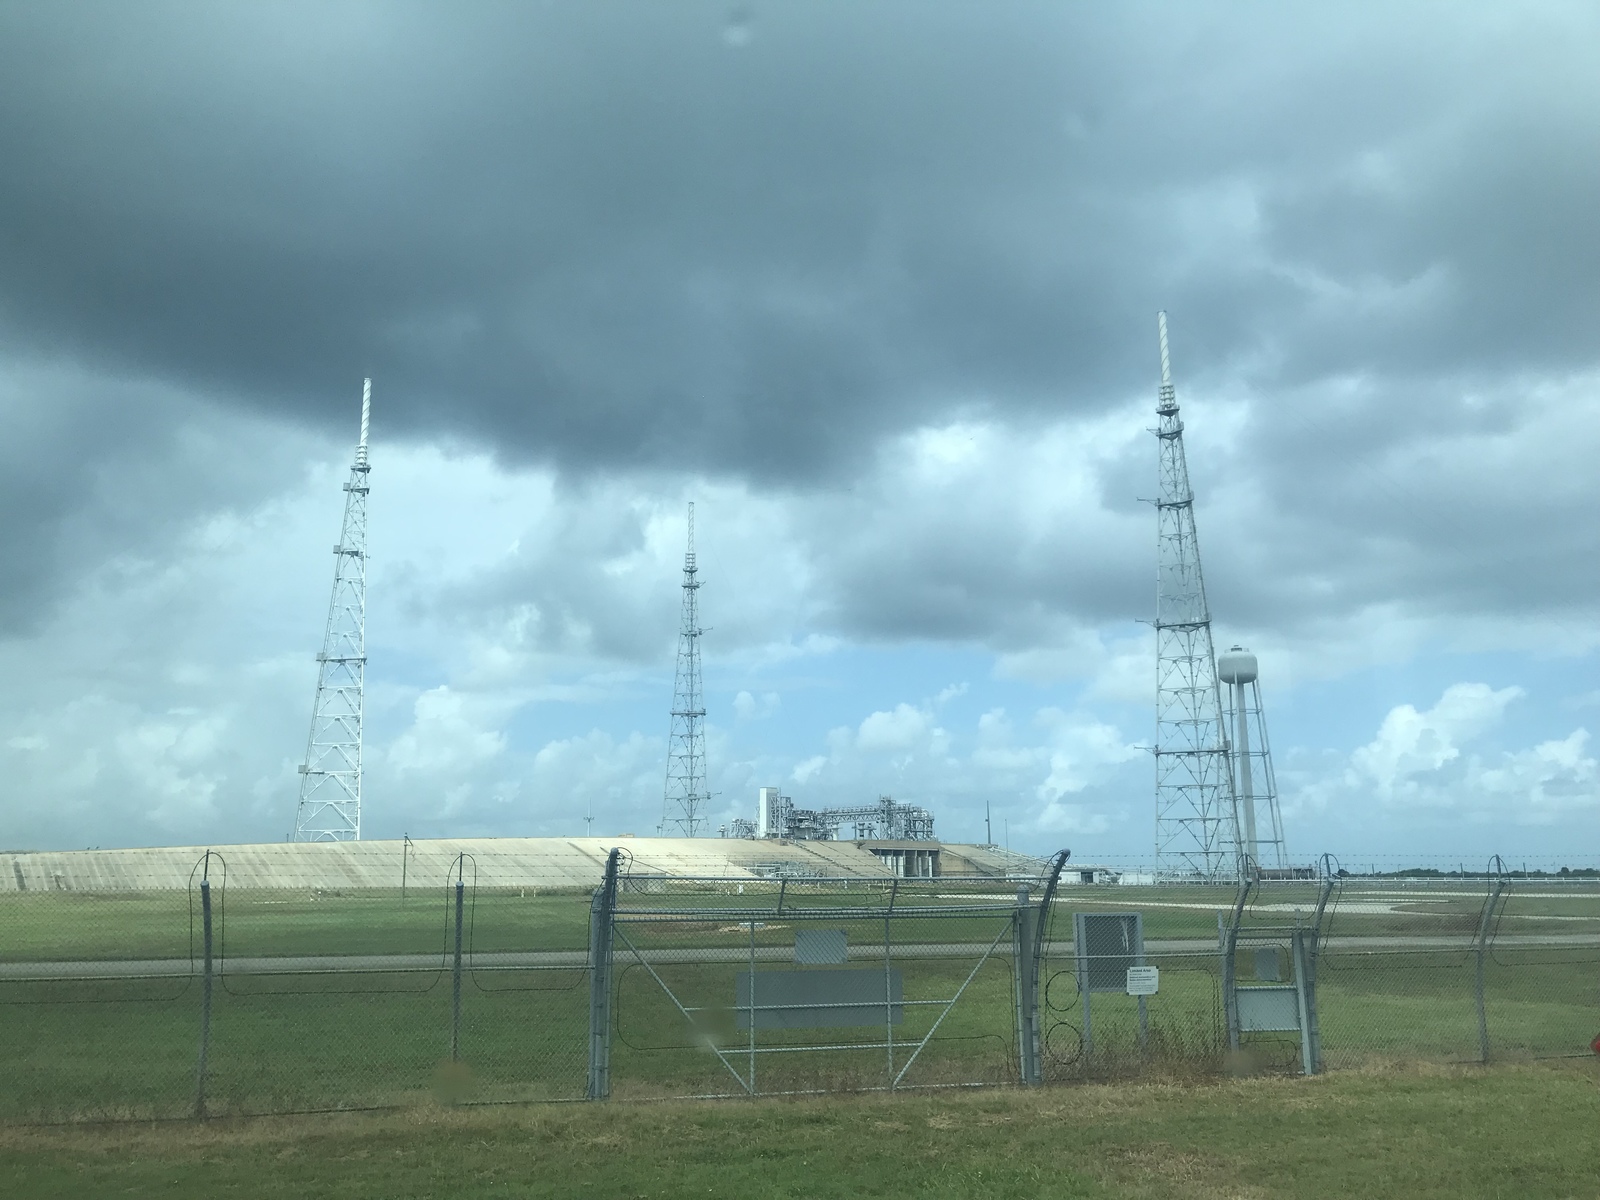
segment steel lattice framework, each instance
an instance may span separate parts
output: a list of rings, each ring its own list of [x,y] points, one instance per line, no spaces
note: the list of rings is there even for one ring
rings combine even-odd
[[[706,812],[710,798],[707,789],[700,642],[703,631],[699,626],[697,593],[699,585],[694,544],[694,505],[688,505],[688,538],[683,571],[681,620],[668,750],[662,834],[674,832],[693,838],[709,827]]]
[[[1158,510],[1157,671],[1155,760],[1156,772],[1156,850],[1158,871],[1213,878],[1233,877],[1237,870],[1237,838],[1228,748],[1224,732],[1209,610],[1205,592],[1179,410],[1171,377],[1165,312],[1158,317],[1162,378],[1158,401],[1160,464]]]
[[[363,385],[360,439],[345,489],[346,497],[340,543],[334,548],[336,568],[322,649],[317,657],[319,670],[306,756],[300,767],[301,785],[294,835],[294,841],[359,841],[361,828],[362,732],[364,701],[367,500],[369,489],[368,440],[371,382],[368,378]]]

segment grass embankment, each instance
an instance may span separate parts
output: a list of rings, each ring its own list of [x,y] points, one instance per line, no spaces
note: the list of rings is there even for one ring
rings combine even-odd
[[[1210,1085],[1120,1084],[1039,1090],[777,1102],[625,1104],[462,1110],[428,1107],[393,1113],[71,1129],[0,1130],[0,1194],[18,1198],[195,1195],[373,1198],[526,1196],[814,1198],[847,1197],[1308,1197],[1593,1197],[1600,1175],[1600,1077],[1588,1063],[1582,1068],[1401,1069],[1300,1080],[1232,1080]]]
[[[438,887],[413,887],[403,902],[398,889],[217,889],[217,945],[232,956],[440,953],[448,943],[453,916],[451,891]],[[0,961],[185,958],[200,951],[198,891],[111,893],[10,893],[0,897]],[[588,945],[589,894],[482,888],[468,891],[466,912],[471,948],[479,952],[583,949]],[[1469,937],[1476,931],[1483,899],[1466,885],[1447,894],[1350,885],[1338,895],[1329,914],[1327,932],[1334,937]],[[1146,939],[1216,939],[1216,912],[1232,907],[1229,888],[1081,887],[1062,888],[1049,929],[1052,940],[1070,940],[1072,909],[1141,911]],[[1592,936],[1600,933],[1600,889],[1572,888],[1509,894],[1498,928],[1501,935]],[[897,943],[970,940],[987,921],[936,916],[940,907],[964,902],[993,903],[1006,897],[967,885],[931,881],[898,895],[890,938]],[[884,908],[890,897],[880,886],[818,892],[798,883],[782,895],[785,911],[755,933],[757,946],[780,946],[794,939],[789,914],[821,904]],[[776,891],[745,892],[624,893],[623,911],[696,905],[746,910],[778,905]],[[1310,915],[1317,891],[1306,884],[1267,888],[1254,897],[1246,924],[1287,924]],[[746,941],[740,928],[718,929],[715,920],[690,924],[655,923],[657,937],[734,948]],[[871,941],[883,935],[865,924],[862,932]]]

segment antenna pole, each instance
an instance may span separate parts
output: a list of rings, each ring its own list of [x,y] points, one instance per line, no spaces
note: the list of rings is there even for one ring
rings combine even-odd
[[[367,460],[367,452],[370,417],[371,385],[371,379],[366,377],[363,381],[363,389],[360,434],[356,459],[358,464],[365,464]]]
[[[1161,382],[1163,389],[1172,387],[1171,377],[1166,314],[1164,310],[1158,313],[1158,327],[1161,373]]]

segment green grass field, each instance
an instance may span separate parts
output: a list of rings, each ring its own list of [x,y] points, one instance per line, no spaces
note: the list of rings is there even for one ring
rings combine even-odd
[[[237,956],[442,953],[452,933],[453,913],[450,895],[437,889],[411,890],[402,902],[399,889],[343,892],[295,889],[218,892],[214,919],[217,952]],[[201,952],[199,895],[180,892],[133,892],[121,894],[53,893],[0,896],[0,961],[183,958]],[[466,914],[472,920],[473,948],[485,952],[530,949],[583,949],[588,945],[589,895],[483,891],[474,894]]]
[[[514,1196],[615,1198],[733,1196],[757,1200],[879,1197],[956,1198],[1261,1198],[1554,1198],[1595,1196],[1600,1173],[1600,1070],[1586,1064],[1566,1067],[1400,1068],[1300,1079],[1224,1080],[1206,1084],[1150,1082],[953,1094],[837,1097],[801,1101],[693,1102],[454,1109],[425,1104],[402,1112],[55,1129],[0,1129],[0,1194],[25,1200],[59,1197],[208,1195],[396,1200]]]

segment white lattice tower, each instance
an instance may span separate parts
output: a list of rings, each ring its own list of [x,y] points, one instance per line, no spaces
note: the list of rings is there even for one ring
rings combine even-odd
[[[1158,871],[1211,878],[1233,877],[1238,870],[1238,843],[1229,757],[1222,715],[1212,635],[1194,519],[1193,496],[1186,464],[1182,424],[1171,378],[1165,312],[1158,317],[1162,378],[1158,401],[1160,464],[1158,515],[1157,674],[1155,759],[1156,771],[1156,850]]]
[[[707,790],[700,646],[697,593],[699,584],[694,546],[694,505],[688,505],[688,538],[683,571],[681,620],[669,738],[662,833],[695,837],[708,827],[706,812],[710,798]]]
[[[335,574],[322,648],[318,656],[318,678],[306,756],[300,767],[301,785],[294,834],[294,841],[359,840],[361,828],[362,736],[364,701],[367,498],[369,490],[368,440],[371,382],[368,378],[363,385],[360,439],[345,489],[346,497],[339,545],[335,546]]]

